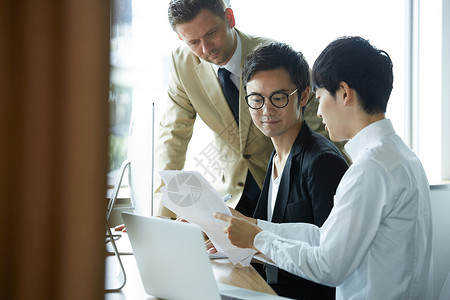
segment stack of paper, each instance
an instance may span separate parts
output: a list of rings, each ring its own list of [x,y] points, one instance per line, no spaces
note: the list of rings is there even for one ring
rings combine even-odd
[[[194,171],[166,171],[159,172],[166,185],[162,189],[162,201],[165,206],[179,216],[191,223],[198,225],[208,236],[211,241],[219,252],[223,252],[230,260],[234,264],[240,263],[245,266],[249,265],[256,250],[239,248],[231,244],[223,230],[226,225],[224,221],[215,219],[212,215],[216,212],[220,212],[231,216],[230,211],[222,198],[206,179],[198,172]]]

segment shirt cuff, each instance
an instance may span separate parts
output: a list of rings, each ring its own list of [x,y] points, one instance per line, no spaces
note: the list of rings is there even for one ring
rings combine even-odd
[[[263,230],[256,235],[253,242],[253,246],[257,249],[262,253],[266,255],[267,255],[270,249],[270,246],[274,240],[275,241],[278,237],[278,236],[271,232],[264,230],[264,225],[262,226],[261,227],[258,219],[258,226],[260,226]]]
[[[270,228],[273,227],[273,223],[266,221],[258,219],[257,218],[257,223],[256,225],[262,229],[264,230],[262,231],[267,230],[271,231],[270,230]]]
[[[257,226],[261,228],[264,231],[259,232],[255,237],[253,242],[253,246],[259,250],[260,252],[264,253],[263,247],[266,251],[267,250],[271,240],[275,239],[277,237],[273,233],[269,235],[273,230],[274,225],[275,224],[270,222],[258,219],[257,220]],[[270,241],[267,237],[271,236]]]

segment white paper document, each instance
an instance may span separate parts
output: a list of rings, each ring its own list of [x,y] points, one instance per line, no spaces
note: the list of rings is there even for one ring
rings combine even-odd
[[[249,265],[256,250],[239,248],[231,244],[223,230],[226,223],[213,217],[214,212],[224,213],[231,216],[231,213],[222,198],[206,179],[198,172],[194,171],[180,171],[166,170],[160,171],[160,175],[166,185],[161,189],[162,193],[162,201],[165,206],[172,211],[189,222],[197,225],[206,233],[217,250],[224,253],[230,260],[234,264],[240,263],[245,266]]]

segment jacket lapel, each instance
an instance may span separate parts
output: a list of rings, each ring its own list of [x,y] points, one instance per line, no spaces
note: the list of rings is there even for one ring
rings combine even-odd
[[[259,219],[263,220],[267,220],[268,218],[267,212],[268,208],[268,191],[271,178],[273,162],[273,157],[275,153],[275,151],[272,152],[272,153],[269,161],[263,186],[253,217]]]
[[[309,128],[305,122],[303,122],[302,127],[293,145],[287,160],[283,171],[279,188],[272,218],[272,222],[279,223],[284,222],[283,218],[286,210],[289,203],[289,199],[290,185],[297,184],[297,183],[291,181],[291,171],[292,163],[295,157],[299,155],[303,152],[303,148],[304,142],[311,132]]]
[[[224,96],[222,92],[220,84],[216,75],[210,63],[200,60],[200,62],[195,69],[202,85],[211,102],[215,107],[222,119],[224,124],[226,124],[224,130],[235,132],[237,133],[239,129],[227,101]],[[240,148],[239,141],[233,134],[228,134],[224,133],[222,137],[231,145],[238,153]]]
[[[290,174],[292,162],[293,153],[291,152],[286,162],[282,175],[280,184],[274,209],[272,217],[272,222],[279,223],[283,222],[283,218],[288,203],[289,197]]]
[[[244,153],[245,146],[248,140],[249,130],[252,124],[252,122],[248,107],[245,100],[245,91],[243,86],[242,75],[240,80],[239,99],[239,114],[240,122],[239,129],[241,149],[241,153]],[[241,70],[242,70],[245,59],[251,50],[256,46],[248,36],[242,33],[236,29],[237,33],[241,39],[242,50],[241,59]]]

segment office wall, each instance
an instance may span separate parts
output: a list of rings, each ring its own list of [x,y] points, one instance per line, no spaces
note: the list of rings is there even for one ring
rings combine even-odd
[[[450,120],[449,116],[450,108],[450,0],[442,0],[442,129],[442,178],[450,181],[450,133],[447,131],[450,127]]]
[[[0,1],[0,227],[2,231],[0,239],[0,299],[103,299],[104,279],[105,192],[107,159],[107,125],[109,74],[109,1],[71,0],[35,0]]]
[[[449,271],[450,273],[450,233],[449,235],[450,227],[450,185],[437,185],[435,186],[431,186],[431,201],[433,221],[433,248],[434,270],[434,299],[438,299],[440,291]]]

